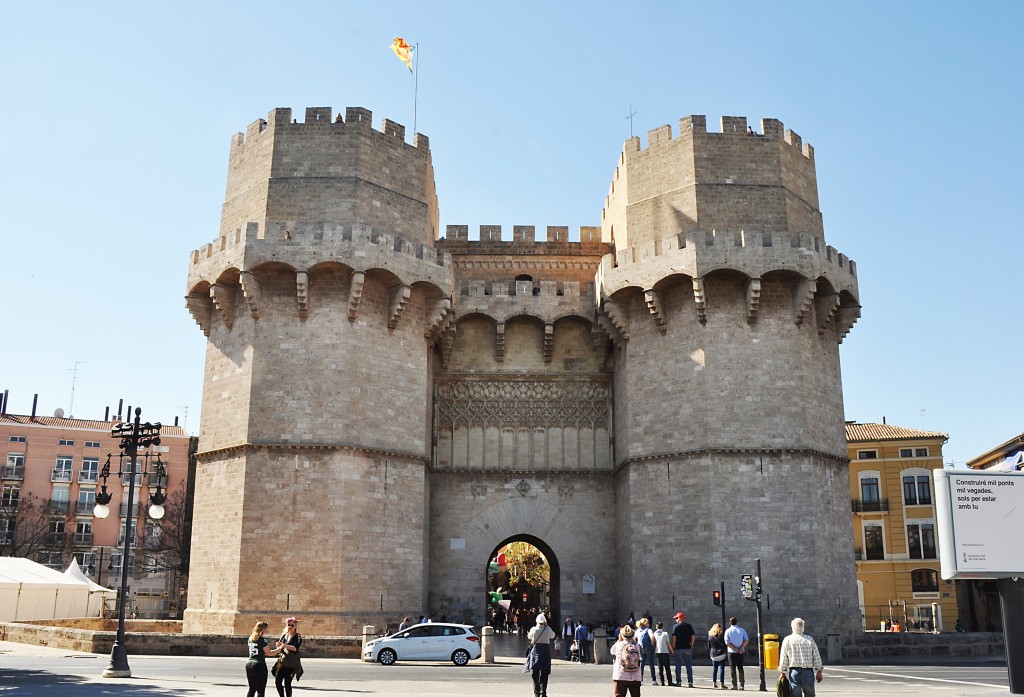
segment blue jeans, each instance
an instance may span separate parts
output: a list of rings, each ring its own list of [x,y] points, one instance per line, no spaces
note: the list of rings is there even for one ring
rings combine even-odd
[[[815,675],[813,669],[805,668],[792,668],[787,671],[792,693],[792,697],[815,697]]]
[[[693,684],[692,657],[692,649],[675,649],[675,667],[676,683],[681,685],[681,670],[683,661],[685,661],[687,676],[687,684]]]
[[[641,664],[640,668],[641,680],[642,683],[645,668],[649,666],[651,675],[652,682],[657,682],[655,664],[656,666],[655,654],[653,648],[646,651],[641,650]]]
[[[712,673],[713,683],[720,683],[724,686],[726,684],[725,675],[725,667],[726,661],[723,655],[723,659],[718,661],[712,661]]]

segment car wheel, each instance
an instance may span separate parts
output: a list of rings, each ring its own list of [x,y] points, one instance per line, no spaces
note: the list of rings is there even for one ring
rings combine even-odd
[[[453,654],[451,659],[456,666],[466,666],[470,660],[470,654],[464,649],[458,649]]]
[[[388,648],[386,648],[381,650],[378,656],[378,661],[383,665],[391,665],[395,663],[397,659],[397,655],[395,651]]]

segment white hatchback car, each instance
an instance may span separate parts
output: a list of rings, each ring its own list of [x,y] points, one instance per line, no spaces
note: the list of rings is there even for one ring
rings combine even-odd
[[[471,625],[444,623],[425,623],[415,625],[397,633],[369,641],[364,650],[364,655],[367,660],[376,661],[384,665],[391,665],[400,660],[446,661],[451,660],[456,666],[464,666],[471,660],[479,658],[481,654],[480,639]]]

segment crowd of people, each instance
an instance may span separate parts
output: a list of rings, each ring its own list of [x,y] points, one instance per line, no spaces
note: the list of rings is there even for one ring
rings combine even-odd
[[[588,663],[595,661],[595,651],[607,650],[612,655],[612,675],[615,697],[638,697],[647,673],[652,686],[683,686],[682,675],[684,665],[688,687],[694,687],[693,654],[698,645],[698,635],[683,612],[676,612],[672,629],[666,629],[663,622],[655,622],[649,611],[636,620],[632,613],[623,625],[607,627],[610,647],[594,645],[594,625],[567,617],[558,631],[551,627],[550,609],[518,608],[508,613],[492,611],[489,622],[496,632],[517,633],[530,641],[525,671],[531,673],[535,697],[546,697],[553,656]],[[272,646],[264,636],[269,627],[267,622],[257,622],[249,636],[246,669],[248,688],[247,697],[264,697],[268,675],[266,657],[278,658],[273,670],[278,697],[292,697],[292,681],[301,678],[302,669],[299,657],[302,641],[295,617],[288,617],[281,637]],[[791,624],[792,632],[781,644],[778,669],[795,697],[814,697],[816,684],[823,680],[823,665],[816,643],[804,631],[805,621],[796,617]],[[712,665],[712,680],[714,689],[729,689],[724,668],[728,662],[732,690],[745,690],[744,662],[751,637],[733,616],[725,629],[717,622],[707,631],[706,644]],[[411,626],[413,618],[405,617],[400,628]],[[432,619],[422,615],[419,622],[428,622]]]

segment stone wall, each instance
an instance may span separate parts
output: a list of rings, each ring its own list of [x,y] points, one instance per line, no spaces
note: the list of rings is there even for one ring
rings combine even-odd
[[[247,635],[203,634],[180,634],[161,632],[157,628],[133,626],[134,622],[126,622],[125,642],[132,655],[173,655],[243,657],[247,655]],[[66,626],[49,626],[38,623],[0,623],[0,641],[5,641],[98,654],[110,654],[116,638],[116,622],[113,630],[98,630]],[[303,655],[312,658],[359,658],[361,654],[362,636],[308,636],[304,635]]]

